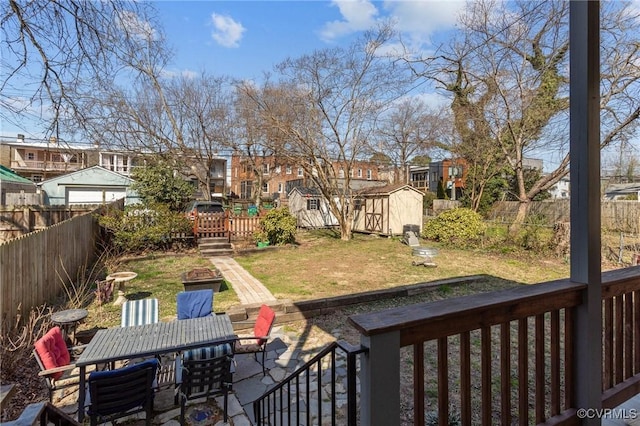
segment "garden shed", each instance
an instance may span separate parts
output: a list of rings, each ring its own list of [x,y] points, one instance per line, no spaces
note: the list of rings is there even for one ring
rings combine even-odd
[[[289,192],[288,201],[289,209],[292,215],[296,217],[298,227],[309,228],[322,228],[334,226],[338,224],[336,217],[331,213],[327,200],[317,188],[297,187]]]
[[[40,196],[35,183],[25,178],[20,176],[10,169],[0,165],[0,205],[36,205],[40,204]]]
[[[411,229],[422,230],[423,218],[423,192],[407,184],[393,184],[380,187],[371,188],[360,191],[355,201],[354,232],[374,233],[384,235],[403,235],[406,226],[411,226]]]
[[[45,194],[46,203],[52,205],[92,205],[108,203],[124,197],[126,205],[139,203],[139,197],[129,189],[133,179],[99,166],[94,166],[43,181],[40,185]]]

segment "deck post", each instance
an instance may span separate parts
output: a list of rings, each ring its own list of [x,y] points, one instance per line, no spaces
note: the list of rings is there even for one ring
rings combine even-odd
[[[601,279],[600,192],[600,72],[599,1],[570,1],[570,148],[571,158],[570,173],[571,195],[571,258],[570,273],[572,282],[588,284],[582,303],[576,310],[574,331],[575,347],[573,368],[575,380],[574,406],[579,409],[601,409],[602,379],[602,324]],[[600,418],[580,418],[581,424],[600,425]]]
[[[361,346],[369,349],[361,358],[361,424],[373,426],[400,426],[400,335],[399,331],[385,333],[368,336],[361,335]]]

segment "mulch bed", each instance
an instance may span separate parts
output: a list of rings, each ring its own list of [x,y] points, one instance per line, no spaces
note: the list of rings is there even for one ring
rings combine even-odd
[[[14,420],[18,418],[26,406],[32,403],[48,400],[48,392],[43,379],[38,376],[39,368],[33,356],[28,356],[23,362],[17,363],[17,367],[13,369],[15,371],[2,371],[1,376],[2,384],[15,384],[15,392],[6,407],[2,412],[0,417],[0,421],[3,422]]]

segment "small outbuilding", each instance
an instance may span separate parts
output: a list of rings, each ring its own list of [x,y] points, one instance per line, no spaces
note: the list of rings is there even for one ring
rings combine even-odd
[[[335,216],[331,213],[327,200],[317,188],[296,187],[288,194],[288,204],[290,213],[297,219],[297,226],[304,228],[323,228],[337,226],[338,222]]]
[[[129,189],[133,179],[99,166],[94,166],[71,173],[43,181],[40,185],[45,194],[45,203],[52,205],[93,205],[109,203],[121,198],[125,198],[125,205],[139,203],[139,197]]]
[[[403,235],[406,229],[421,232],[423,221],[423,192],[407,184],[393,184],[380,187],[370,188],[360,191],[355,200],[354,232],[374,233],[382,235]]]
[[[28,205],[40,205],[40,194],[35,183],[25,178],[20,176],[12,170],[4,166],[0,165],[0,205],[17,205],[21,206]]]

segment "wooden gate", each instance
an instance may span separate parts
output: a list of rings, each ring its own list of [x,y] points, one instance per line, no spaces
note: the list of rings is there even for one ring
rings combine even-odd
[[[226,211],[221,213],[198,213],[196,220],[194,220],[194,227],[193,232],[196,239],[211,237],[223,237],[230,241],[229,211]]]

